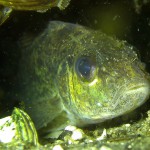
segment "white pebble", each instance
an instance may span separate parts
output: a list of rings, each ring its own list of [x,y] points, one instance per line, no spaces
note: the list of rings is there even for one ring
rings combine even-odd
[[[126,127],[130,127],[130,124],[125,124]]]
[[[99,149],[102,150],[113,150],[111,148],[104,146],[103,146]]]
[[[97,138],[98,141],[100,141],[106,138],[107,137],[107,133],[105,128],[103,131],[103,132],[100,137]]]
[[[73,140],[79,140],[83,138],[83,135],[82,130],[78,129],[77,128],[74,132],[73,130],[73,133],[71,137]]]
[[[11,117],[5,117],[7,118],[0,119],[0,124],[1,128],[0,133],[0,142],[4,143],[8,143],[12,141],[15,136],[16,132],[16,127],[14,122],[13,124]]]
[[[64,129],[68,131],[73,131],[77,129],[75,128],[77,127],[69,125]]]
[[[62,150],[64,149],[60,146],[62,145],[55,145],[52,150]]]

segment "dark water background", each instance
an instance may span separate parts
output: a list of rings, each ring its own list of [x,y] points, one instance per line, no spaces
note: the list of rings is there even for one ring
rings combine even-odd
[[[17,43],[23,35],[27,35],[28,38],[27,43],[30,42],[30,36],[37,36],[47,25],[49,21],[54,20],[64,21],[73,23],[77,23],[97,30],[101,30],[109,35],[117,37],[118,39],[125,40],[132,45],[139,49],[140,56],[142,61],[145,62],[147,71],[150,73],[150,4],[143,5],[138,13],[136,10],[133,1],[123,0],[122,1],[118,0],[72,0],[68,8],[61,12],[58,8],[53,8],[45,13],[41,13],[29,11],[14,11],[10,17],[0,28],[0,113],[5,112],[11,112],[11,107],[20,105],[17,100],[4,99],[11,89],[16,87],[17,79],[18,66],[20,57],[20,49],[17,49]],[[147,106],[150,104],[147,102]]]

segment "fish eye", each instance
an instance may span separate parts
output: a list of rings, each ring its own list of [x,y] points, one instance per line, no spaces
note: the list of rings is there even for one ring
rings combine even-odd
[[[78,76],[84,79],[89,80],[94,76],[95,68],[95,66],[91,59],[88,57],[82,57],[78,59],[77,58],[75,69],[76,67],[76,71],[78,75]]]

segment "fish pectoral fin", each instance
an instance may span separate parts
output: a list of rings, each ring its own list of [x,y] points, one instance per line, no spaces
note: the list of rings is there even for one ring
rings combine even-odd
[[[51,138],[54,139],[54,138],[57,139],[64,130],[67,125],[69,124],[69,119],[68,121],[67,115],[65,111],[64,111],[59,114],[61,115],[59,115],[48,124],[47,125],[47,126],[42,128],[42,129],[39,130],[39,133],[41,137],[47,139]]]

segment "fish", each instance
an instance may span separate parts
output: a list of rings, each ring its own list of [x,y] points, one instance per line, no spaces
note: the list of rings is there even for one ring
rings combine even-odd
[[[28,113],[35,125],[37,130],[51,126],[52,127],[59,129],[62,124],[70,124],[79,127],[87,126],[87,125],[100,123],[105,121],[122,115],[132,111],[143,104],[149,97],[150,89],[149,74],[145,71],[145,66],[138,57],[136,48],[125,41],[118,40],[114,37],[109,36],[98,30],[94,30],[81,25],[59,21],[50,21],[45,29],[38,34],[35,38],[31,39],[23,40],[18,44],[21,51],[21,59],[19,63],[19,71],[18,79],[19,85],[17,97],[24,105],[24,111]]]

